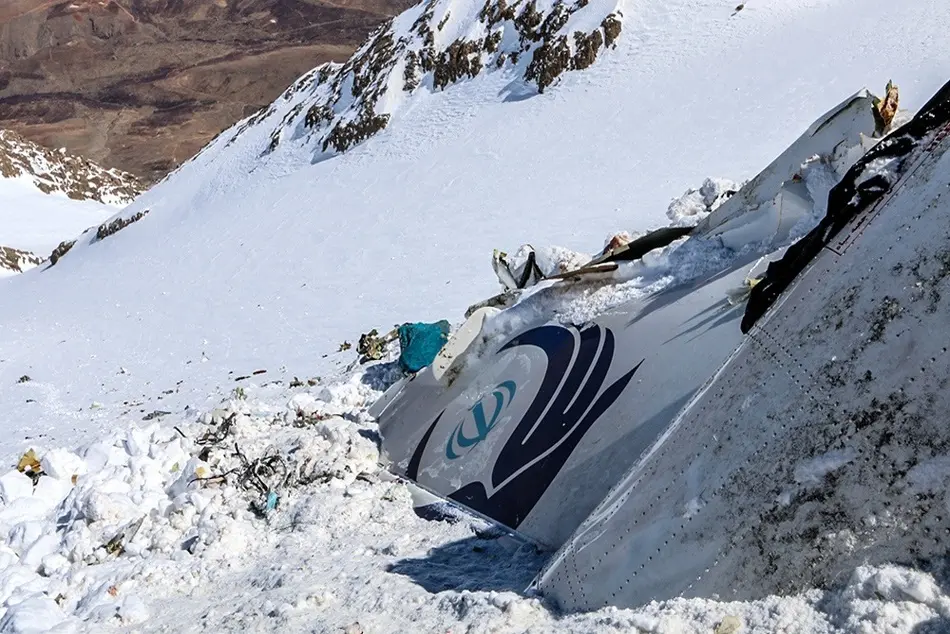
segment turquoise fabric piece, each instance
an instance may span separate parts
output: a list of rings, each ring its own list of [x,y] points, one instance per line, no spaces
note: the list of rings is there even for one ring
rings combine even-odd
[[[450,325],[445,319],[435,323],[409,323],[399,326],[398,331],[401,353],[400,351],[399,363],[403,370],[410,372],[416,372],[431,364],[448,339],[450,329]]]

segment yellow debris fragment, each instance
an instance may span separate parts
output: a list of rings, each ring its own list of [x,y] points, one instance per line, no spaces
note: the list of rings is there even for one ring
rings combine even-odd
[[[882,132],[890,126],[898,110],[899,102],[899,94],[898,87],[892,81],[888,81],[885,91],[884,99],[876,98],[874,104],[876,116]]]
[[[33,449],[31,448],[22,456],[17,465],[17,470],[22,473],[29,471],[38,473],[42,471],[42,467],[40,462]]]

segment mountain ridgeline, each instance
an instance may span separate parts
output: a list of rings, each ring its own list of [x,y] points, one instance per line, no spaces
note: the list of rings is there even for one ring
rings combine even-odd
[[[62,147],[103,164],[129,171],[150,183],[158,180],[205,145],[215,135],[274,100],[289,84],[311,67],[329,60],[345,61],[374,28],[412,4],[412,0],[350,0],[340,3],[311,0],[0,0],[0,128],[12,129],[45,146]]]
[[[509,4],[504,0],[489,0],[483,5],[477,0],[428,0],[399,15],[375,32],[345,64],[326,63],[310,71],[284,92],[280,99],[225,133],[229,145],[251,126],[273,125],[269,143],[262,151],[271,153],[288,140],[313,144],[317,160],[347,151],[385,128],[403,96],[419,90],[439,91],[479,74],[509,68],[542,93],[554,84],[563,73],[585,69],[593,64],[603,49],[613,47],[622,30],[622,14],[615,0],[591,2],[587,0],[543,2],[532,0]]]
[[[9,130],[0,130],[0,178],[28,178],[36,188],[46,193],[61,193],[74,200],[91,200],[112,205],[123,205],[132,201],[143,189],[142,184],[131,174],[115,169],[106,169],[90,160],[41,146]]]

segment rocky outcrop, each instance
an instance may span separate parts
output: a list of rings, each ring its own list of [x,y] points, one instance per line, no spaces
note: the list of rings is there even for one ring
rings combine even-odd
[[[60,258],[70,251],[75,244],[75,240],[61,242],[52,252],[49,258],[50,264],[52,266],[56,264]]]
[[[42,259],[38,257],[31,252],[4,246],[0,246],[0,275],[7,273],[20,273],[35,267],[42,263]]]
[[[13,132],[0,130],[0,178],[28,178],[35,187],[46,193],[59,192],[74,200],[91,200],[114,205],[124,205],[134,199],[142,190],[142,184],[131,174],[112,169],[106,169],[86,159],[46,148],[33,143]]]
[[[146,209],[135,213],[126,218],[120,216],[110,222],[100,225],[97,229],[96,236],[96,240],[100,241],[117,233],[128,226],[140,220],[150,212]]]
[[[275,104],[262,110],[226,135],[228,145],[255,125],[272,125],[265,153],[277,150],[284,142],[295,141],[312,144],[318,160],[346,151],[384,129],[398,106],[409,94],[419,90],[445,91],[455,84],[488,72],[514,72],[541,93],[555,85],[563,73],[590,68],[604,48],[613,46],[621,31],[622,14],[615,6],[605,11],[603,3],[589,4],[587,0],[543,2],[531,0],[508,4],[507,0],[426,0],[384,25],[344,64],[325,64],[308,73],[287,90]],[[599,25],[589,32],[572,25]],[[453,16],[472,16],[456,21]]]
[[[112,236],[140,220],[150,213],[150,209],[144,209],[133,213],[128,210],[121,212],[110,221],[85,231],[76,239],[61,242],[51,253],[48,259],[51,266],[55,266],[78,242],[85,245],[94,244]]]

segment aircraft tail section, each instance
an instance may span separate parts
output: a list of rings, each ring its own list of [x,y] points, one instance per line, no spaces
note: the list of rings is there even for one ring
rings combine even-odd
[[[630,606],[677,597],[717,596],[721,601],[750,599],[828,586],[863,563],[912,563],[945,555],[950,516],[945,509],[950,473],[950,431],[944,418],[950,409],[950,321],[950,203],[946,177],[950,172],[950,89],[944,88],[915,118],[856,165],[831,196],[827,218],[807,239],[793,246],[753,290],[744,325],[747,334],[733,356],[608,495],[552,559],[536,581],[539,589],[567,610],[586,610],[608,605]]]

